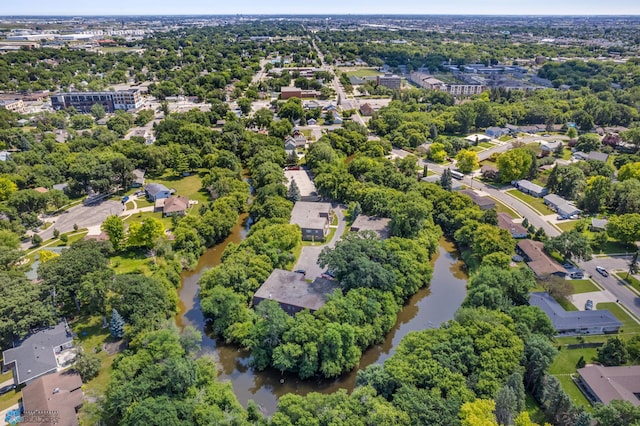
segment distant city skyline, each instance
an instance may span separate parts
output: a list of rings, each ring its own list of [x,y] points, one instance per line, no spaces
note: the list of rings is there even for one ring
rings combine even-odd
[[[84,0],[66,0],[62,2],[54,2],[50,0],[32,0],[28,2],[11,2],[4,0],[0,15],[184,15],[254,14],[426,14],[489,15],[640,15],[640,2],[636,0],[616,0],[605,2],[598,0],[525,0],[521,1],[505,0],[489,0],[482,2],[475,0],[458,0],[451,2],[420,2],[413,0],[352,0],[348,2],[340,0],[323,0],[316,2],[295,2],[280,0],[237,0],[232,2],[193,0],[170,1],[166,0],[111,0],[107,2],[88,2]]]

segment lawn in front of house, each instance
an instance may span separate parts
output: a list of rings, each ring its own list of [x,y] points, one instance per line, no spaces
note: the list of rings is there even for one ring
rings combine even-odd
[[[596,310],[608,310],[614,314],[623,324],[623,328],[621,330],[625,335],[634,334],[640,333],[640,324],[625,311],[620,307],[620,305],[614,302],[604,302],[596,304]]]
[[[486,149],[490,148],[494,146],[494,144],[487,142],[481,142],[477,145],[479,146]]]
[[[514,197],[527,204],[542,215],[548,215],[554,213],[544,202],[542,198],[537,198],[530,195],[524,193],[516,189],[508,190],[507,189],[506,193]]]
[[[636,290],[640,293],[640,283],[636,278],[631,275],[629,275],[626,271],[624,272],[614,272],[614,275],[620,280],[630,285]]]
[[[509,214],[512,218],[517,219],[521,218],[520,217],[515,211],[508,207],[500,201],[494,200],[496,203],[496,212],[499,213],[505,213]]]
[[[577,294],[591,292],[600,291],[601,289],[596,286],[590,279],[580,279],[578,280],[572,280],[570,281],[573,286],[573,294]]]

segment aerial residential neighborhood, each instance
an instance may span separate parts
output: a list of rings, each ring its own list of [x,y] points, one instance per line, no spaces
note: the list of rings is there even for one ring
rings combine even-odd
[[[413,5],[406,15],[397,14],[404,5],[345,5],[338,15],[328,3],[319,15],[267,3],[241,13],[244,0],[228,15],[207,15],[191,2],[135,13],[136,4],[66,5],[47,17],[51,5],[35,0],[42,16],[29,16],[23,5],[9,3],[0,24],[0,415],[7,424],[107,425],[305,425],[312,424],[379,425],[632,425],[640,422],[638,371],[640,367],[640,135],[638,18],[631,9],[602,4],[599,15],[573,15],[557,4],[539,14],[523,5],[434,5]],[[154,16],[166,7],[179,14]]]

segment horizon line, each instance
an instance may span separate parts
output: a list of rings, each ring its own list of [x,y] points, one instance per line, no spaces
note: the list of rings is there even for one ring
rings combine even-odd
[[[489,16],[498,17],[529,17],[533,16],[538,17],[640,17],[640,13],[636,13],[622,14],[618,13],[612,14],[605,13],[583,14],[549,14],[527,13],[518,14],[512,13],[477,13],[473,14],[463,13],[373,13],[366,14],[356,13],[304,13],[300,14],[284,13],[246,13],[238,12],[236,13],[213,14],[201,13],[171,14],[158,13],[158,14],[141,13],[115,14],[22,14],[0,15],[0,18],[27,17],[125,17],[185,17],[248,16],[291,17],[314,16],[338,16],[343,17],[350,16],[354,17],[363,16],[464,16],[473,17],[478,16],[485,17]]]

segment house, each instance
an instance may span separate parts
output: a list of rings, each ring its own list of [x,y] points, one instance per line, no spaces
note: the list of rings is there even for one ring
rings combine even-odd
[[[290,136],[288,136],[285,140],[284,146],[285,150],[286,151],[293,151],[295,150],[297,146],[294,139]]]
[[[517,243],[516,251],[523,256],[527,264],[538,279],[545,279],[552,275],[553,275],[565,278],[566,274],[566,270],[543,251],[544,246],[542,242],[534,241],[527,239],[523,239]]]
[[[479,195],[476,191],[472,190],[463,190],[459,193],[469,196],[472,199],[473,203],[477,205],[481,210],[489,210],[495,207],[496,203],[491,197]]]
[[[607,154],[600,152],[594,151],[590,151],[592,152],[589,152],[586,159],[589,160],[594,160],[601,161],[606,163],[608,159],[608,154]]]
[[[520,180],[515,182],[514,186],[519,190],[524,193],[531,195],[538,198],[545,196],[548,192],[547,188],[541,186],[533,183],[527,180]]]
[[[253,296],[253,307],[265,300],[273,300],[279,303],[280,307],[291,316],[304,309],[314,312],[324,306],[327,300],[327,296],[338,288],[338,285],[333,281],[321,278],[317,278],[311,283],[306,282],[304,274],[279,269],[275,269]]]
[[[518,239],[527,238],[528,232],[526,228],[519,223],[515,223],[512,217],[507,213],[502,212],[497,214],[498,220],[498,226],[510,232],[513,238]]]
[[[390,237],[390,225],[391,219],[387,218],[382,218],[378,217],[368,216],[360,214],[354,221],[350,229],[351,232],[371,231],[375,232],[380,239],[386,239]]]
[[[311,117],[308,121],[307,119],[307,124],[310,125],[315,125],[317,124],[317,120],[316,120],[312,118]]]
[[[59,426],[75,426],[80,425],[77,416],[78,409],[83,405],[83,394],[82,387],[83,383],[78,373],[69,371],[50,374],[42,377],[27,385],[22,391],[22,403],[25,414],[21,423],[25,425],[39,423],[37,422],[31,422],[28,417],[28,413],[39,413],[43,416],[48,415],[56,416],[55,417],[55,424]],[[54,422],[45,422],[52,425]]]
[[[171,191],[167,187],[162,184],[156,183],[149,183],[145,188],[146,197],[151,201],[155,201],[159,199],[165,198],[169,198],[171,195]]]
[[[65,182],[65,183],[58,184],[54,184],[52,187],[53,190],[57,190],[65,192],[68,190],[69,186],[69,184]]]
[[[325,239],[329,231],[329,226],[331,219],[331,203],[311,202],[299,201],[294,204],[291,214],[290,224],[295,224],[301,227],[303,241],[304,240],[321,241]]]
[[[608,367],[595,364],[591,364],[577,370],[579,375],[578,386],[589,400],[593,403],[600,403],[607,404],[614,400],[621,400],[629,402],[635,406],[640,406],[640,400],[637,395],[640,395],[640,366],[636,365],[628,366],[618,366]]]
[[[134,176],[134,178],[129,187],[136,188],[144,187],[145,181],[145,171],[140,169],[136,169],[131,172]]]
[[[366,104],[361,105],[359,109],[360,113],[364,116],[372,116],[375,114],[375,110],[374,109],[369,103],[364,103]]]
[[[307,143],[307,139],[305,135],[299,130],[298,129],[294,129],[292,133],[292,136],[297,146],[304,147]]]
[[[502,136],[503,135],[509,134],[510,130],[510,129],[506,128],[496,127],[490,127],[485,130],[485,134],[490,137],[493,138],[498,138]]]
[[[7,161],[11,159],[11,153],[7,151],[0,151],[0,161]]]
[[[184,216],[189,205],[189,198],[181,196],[172,196],[168,198],[157,199],[155,202],[155,209],[158,211],[162,211],[163,217],[170,216]]]
[[[4,365],[13,369],[15,382],[18,385],[31,381],[43,375],[56,371],[65,361],[64,356],[60,356],[64,351],[73,347],[73,336],[66,322],[62,322],[55,326],[40,330],[30,335],[16,346],[3,352]]]
[[[43,187],[37,187],[33,189],[33,190],[39,193],[44,194],[48,193],[50,191],[47,188]]]
[[[544,141],[540,144],[541,150],[543,152],[547,154],[553,153],[560,146],[564,146],[563,142],[559,140],[558,140],[550,142]]]
[[[343,119],[339,116],[337,112],[334,111],[333,116],[333,123],[331,124],[343,124]]]
[[[592,218],[590,226],[590,231],[595,232],[605,231],[608,224],[608,220],[606,219],[602,219]]]
[[[466,140],[473,143],[480,142],[487,142],[491,140],[491,137],[488,136],[483,134],[472,134],[464,138]]]
[[[313,202],[320,201],[320,197],[310,174],[308,170],[304,169],[298,170],[285,170],[284,174],[287,181],[287,187],[290,187],[293,181],[295,181],[299,191],[300,201]]]
[[[557,212],[560,217],[564,218],[568,218],[572,216],[580,214],[581,210],[577,208],[568,201],[561,197],[556,194],[549,194],[543,197],[544,203]]]
[[[547,292],[534,292],[530,294],[529,305],[538,307],[548,315],[558,335],[566,336],[588,334],[608,334],[617,333],[620,328],[623,324],[608,310],[572,311],[565,311],[563,307]]]

